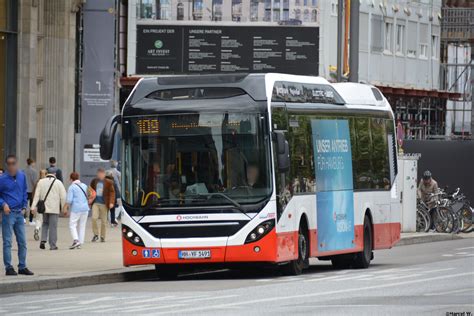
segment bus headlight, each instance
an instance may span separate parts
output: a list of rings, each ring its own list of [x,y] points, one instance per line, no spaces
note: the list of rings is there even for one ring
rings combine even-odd
[[[275,219],[271,219],[263,222],[259,224],[256,228],[251,231],[247,237],[245,243],[251,243],[259,240],[262,238],[272,230],[275,224]]]
[[[144,244],[140,237],[130,228],[127,226],[122,224],[122,234],[125,239],[134,245],[144,247]]]

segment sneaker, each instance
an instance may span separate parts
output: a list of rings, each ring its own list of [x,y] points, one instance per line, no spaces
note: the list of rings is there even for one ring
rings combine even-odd
[[[96,235],[94,235],[94,236],[91,241],[91,242],[95,242],[98,241],[99,237]]]
[[[17,274],[17,272],[13,269],[15,268],[11,267],[7,269],[6,270],[5,275],[8,276],[16,276]]]
[[[105,242],[105,238],[103,237],[101,237],[100,240],[100,242],[103,242],[101,243]]]
[[[28,223],[27,222],[25,218],[24,219],[24,224]]]
[[[34,240],[37,241],[39,240],[39,229],[35,229],[34,232]]]
[[[34,275],[34,273],[27,268],[22,268],[24,269],[19,269],[18,274],[20,274],[30,276]]]
[[[45,243],[45,241],[41,241],[40,244],[39,248],[44,250],[45,248],[46,241]]]
[[[52,246],[54,247],[50,247],[50,250],[58,250],[58,247],[56,246]]]
[[[75,248],[77,249],[81,249],[81,245],[80,244]]]
[[[80,244],[78,240],[74,240],[73,244],[68,248],[70,249],[74,249],[80,246]]]
[[[36,226],[36,223],[34,221],[30,221],[29,224],[29,226]]]

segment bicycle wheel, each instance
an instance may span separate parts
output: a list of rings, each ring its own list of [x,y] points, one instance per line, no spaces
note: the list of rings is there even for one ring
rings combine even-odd
[[[468,203],[465,203],[460,211],[461,227],[461,231],[465,233],[469,232],[471,230],[473,217],[472,209]]]
[[[452,212],[449,208],[445,207],[439,207],[434,210],[432,215],[432,219],[434,224],[435,230],[440,233],[451,233],[455,227],[456,225],[454,216]]]
[[[426,232],[430,229],[428,217],[425,212],[421,211],[422,210],[417,210],[416,225],[416,231],[419,232]]]

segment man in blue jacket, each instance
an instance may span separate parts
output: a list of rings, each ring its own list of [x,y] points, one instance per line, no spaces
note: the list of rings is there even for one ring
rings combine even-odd
[[[6,159],[7,171],[0,178],[0,204],[2,216],[3,255],[3,259],[7,276],[13,276],[18,274],[29,275],[34,275],[26,266],[27,245],[25,232],[23,215],[26,210],[27,204],[27,188],[26,177],[23,172],[18,170],[18,162],[15,155],[8,155]],[[18,259],[19,257],[18,273],[16,272],[11,263],[12,232],[14,232],[17,240],[18,248]]]

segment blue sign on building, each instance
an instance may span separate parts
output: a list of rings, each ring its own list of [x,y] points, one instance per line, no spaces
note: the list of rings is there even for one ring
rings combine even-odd
[[[311,121],[314,156],[316,184],[318,250],[322,252],[354,248],[354,210],[352,164],[351,144],[348,120],[325,119]]]

